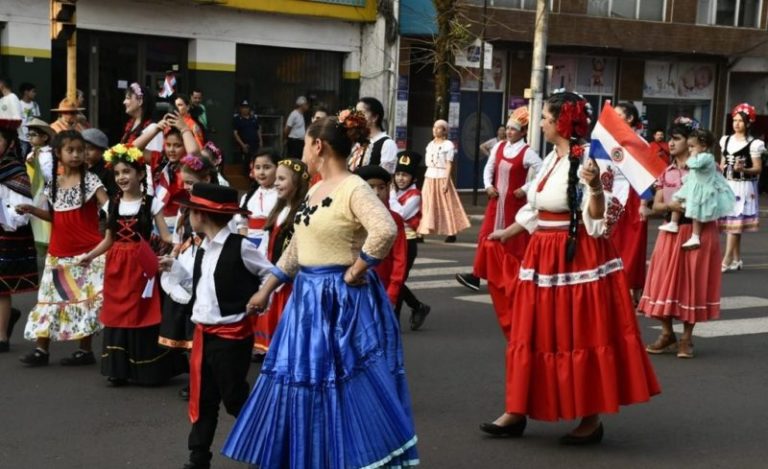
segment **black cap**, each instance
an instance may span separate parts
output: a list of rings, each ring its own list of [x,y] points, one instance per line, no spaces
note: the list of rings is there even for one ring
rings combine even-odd
[[[396,172],[404,172],[414,177],[416,176],[417,170],[422,160],[421,154],[408,150],[397,152],[397,159]]]
[[[358,168],[355,172],[358,176],[367,181],[371,179],[379,179],[388,184],[391,180],[392,175],[380,166],[376,165],[366,165]]]
[[[250,104],[248,100],[246,99],[245,99],[241,101],[239,105],[241,107],[250,107]]]

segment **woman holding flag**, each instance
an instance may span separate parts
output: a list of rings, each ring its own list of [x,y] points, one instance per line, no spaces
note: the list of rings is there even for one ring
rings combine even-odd
[[[647,401],[661,390],[642,344],[620,259],[612,244],[606,237],[606,220],[614,204],[606,199],[595,161],[585,158],[581,141],[588,137],[587,101],[572,93],[558,93],[550,97],[543,110],[541,125],[545,138],[556,147],[545,159],[528,192],[528,204],[519,211],[513,225],[490,234],[489,238],[504,240],[525,230],[533,235],[518,269],[509,320],[511,325],[507,350],[506,410],[495,422],[481,424],[481,430],[495,436],[520,437],[525,429],[527,416],[539,420],[581,419],[580,425],[560,439],[563,445],[583,445],[599,443],[604,435],[600,414],[618,411],[619,406]]]

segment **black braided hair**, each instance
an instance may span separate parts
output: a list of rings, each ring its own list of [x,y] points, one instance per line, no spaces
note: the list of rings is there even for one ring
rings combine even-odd
[[[561,135],[569,139],[569,166],[567,192],[567,198],[569,210],[569,220],[568,237],[566,245],[566,261],[570,262],[575,257],[576,251],[579,220],[580,216],[579,212],[578,171],[581,161],[579,156],[582,152],[580,146],[581,140],[587,137],[588,128],[586,109],[583,115],[579,114],[574,116],[563,116],[569,122],[559,122],[563,108],[567,104],[577,104],[585,102],[584,98],[574,93],[566,92],[552,95],[547,102],[548,109],[558,126],[558,130]],[[568,135],[562,134],[567,131]]]
[[[61,151],[67,141],[74,140],[80,140],[84,146],[85,142],[80,132],[73,130],[66,130],[56,134],[51,145],[54,153],[53,161],[51,185],[51,211],[57,197],[59,160],[61,157]],[[81,199],[83,206],[86,202],[85,179],[87,171],[85,161],[80,167],[80,179]]]

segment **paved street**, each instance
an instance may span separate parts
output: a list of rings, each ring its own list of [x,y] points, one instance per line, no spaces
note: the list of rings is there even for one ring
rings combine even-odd
[[[496,440],[484,437],[477,428],[480,422],[493,419],[503,410],[504,342],[484,288],[477,295],[453,282],[453,273],[471,270],[473,244],[480,219],[473,217],[474,230],[461,234],[457,245],[446,245],[436,238],[422,245],[410,285],[433,309],[422,331],[402,330],[423,468],[680,468],[766,468],[768,424],[768,339],[768,279],[767,218],[762,218],[763,232],[744,238],[745,270],[724,276],[722,320],[696,328],[696,359],[685,361],[670,355],[651,357],[664,392],[647,404],[628,407],[619,414],[605,417],[606,438],[601,446],[586,448],[561,448],[556,439],[571,427],[569,421],[556,424],[530,422],[523,440]],[[16,358],[32,346],[20,339],[23,320],[14,334],[11,354],[0,354],[0,468],[178,468],[186,459],[186,404],[177,398],[177,390],[185,384],[182,377],[161,388],[108,388],[97,367],[70,369],[59,367],[58,360],[75,350],[75,344],[53,344],[51,367],[25,370]],[[652,341],[658,335],[654,322],[639,318],[645,341]],[[217,441],[219,448],[234,419],[222,416]],[[35,298],[27,294],[16,303],[26,314]],[[214,468],[245,467],[216,456]],[[654,243],[657,223],[652,223],[650,241]],[[250,376],[254,380],[258,370],[254,365]]]

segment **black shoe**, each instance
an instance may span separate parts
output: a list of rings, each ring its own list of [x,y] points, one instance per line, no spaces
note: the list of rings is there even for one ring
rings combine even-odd
[[[455,243],[457,239],[458,238],[454,235],[450,235],[445,238],[445,243]]]
[[[49,363],[49,354],[41,350],[36,348],[36,349],[20,358],[21,362],[30,367],[36,367],[47,366]]]
[[[584,436],[575,436],[568,433],[560,438],[560,444],[574,446],[584,446],[588,445],[599,444],[602,440],[604,432],[603,425],[602,422],[591,434]]]
[[[258,353],[258,352],[252,354],[251,362],[254,363],[261,363],[265,360],[266,353]]]
[[[501,437],[520,437],[522,436],[527,424],[527,418],[523,417],[523,418],[509,425],[504,426],[500,426],[493,423],[484,423],[480,424],[480,430],[492,436]]]
[[[15,325],[21,316],[21,312],[16,308],[12,308],[8,324],[7,330],[8,340],[12,335],[12,333]]]
[[[430,312],[431,308],[429,305],[422,303],[419,307],[413,310],[412,311],[410,322],[410,326],[411,330],[415,331],[419,329],[424,323],[427,316]]]
[[[423,236],[420,236],[420,235],[416,237],[416,242],[419,243],[423,243],[425,242]]]
[[[6,353],[10,351],[9,341],[5,340],[7,341],[0,341],[0,353]]]
[[[472,274],[456,274],[455,278],[460,284],[474,291],[479,291],[480,279]]]
[[[182,400],[189,401],[190,391],[189,385],[187,385],[179,390],[178,393],[179,396]]]
[[[76,350],[70,357],[61,359],[60,361],[60,365],[65,366],[79,366],[92,365],[96,363],[94,355],[92,351]]]
[[[121,378],[109,377],[108,380],[108,386],[111,387],[122,387],[127,385],[129,380]]]

